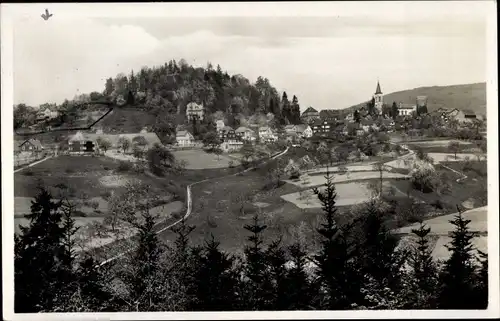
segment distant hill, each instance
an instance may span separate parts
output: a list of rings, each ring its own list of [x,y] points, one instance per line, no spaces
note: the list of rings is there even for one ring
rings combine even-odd
[[[417,96],[428,96],[427,106],[429,112],[442,108],[464,110],[471,110],[479,114],[486,115],[486,83],[475,83],[471,84],[444,86],[421,87],[392,93],[384,95],[384,103],[391,105],[393,102],[414,103]],[[366,105],[367,101],[350,107],[344,110],[354,110]]]

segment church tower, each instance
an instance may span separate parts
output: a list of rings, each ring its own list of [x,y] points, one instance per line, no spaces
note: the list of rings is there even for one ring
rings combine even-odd
[[[380,86],[379,81],[377,81],[377,85],[375,94],[373,96],[375,104],[375,109],[379,111],[380,112],[382,111],[383,101],[383,95]]]

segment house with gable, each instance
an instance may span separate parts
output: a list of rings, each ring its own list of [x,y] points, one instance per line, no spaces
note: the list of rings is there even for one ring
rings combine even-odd
[[[215,123],[216,127],[216,131],[219,132],[225,127],[225,123],[224,120],[217,120]]]
[[[194,136],[188,131],[186,130],[181,130],[176,132],[176,142],[177,146],[182,147],[193,147],[195,142]]]
[[[40,152],[44,149],[40,141],[40,140],[34,138],[30,138],[18,144],[18,150],[22,152]]]
[[[187,104],[186,109],[186,118],[189,120],[197,119],[198,120],[203,120],[204,118],[204,106],[195,102],[191,102]]]
[[[247,127],[244,126],[240,126],[235,132],[239,139],[245,141],[249,141],[251,142],[256,140],[256,136],[255,132],[251,129]]]
[[[311,107],[308,107],[301,115],[301,119],[304,123],[308,124],[312,123],[317,120],[320,119],[320,115],[318,111]]]
[[[263,142],[268,142],[275,141],[277,140],[277,136],[272,130],[269,126],[261,126],[263,127],[259,127],[258,131],[259,139]]]
[[[313,136],[313,132],[311,127],[308,125],[304,124],[300,124],[295,126],[295,133],[300,137],[305,138],[309,138]]]

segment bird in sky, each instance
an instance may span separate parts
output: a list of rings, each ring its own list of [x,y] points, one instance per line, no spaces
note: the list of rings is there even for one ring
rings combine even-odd
[[[46,21],[52,16],[53,16],[53,14],[49,14],[49,13],[48,9],[45,9],[45,13],[40,16]]]

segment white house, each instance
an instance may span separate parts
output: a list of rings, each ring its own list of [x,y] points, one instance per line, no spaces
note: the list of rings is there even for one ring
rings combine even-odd
[[[225,141],[220,145],[221,149],[225,152],[228,152],[238,150],[243,146],[243,142],[238,140],[228,140],[230,141]]]
[[[194,137],[190,132],[185,130],[181,130],[176,133],[176,141],[178,146],[183,147],[190,147],[194,146]]]
[[[295,126],[295,133],[304,138],[308,138],[312,137],[313,133],[312,129],[309,125],[301,124],[300,124]]]
[[[256,140],[256,136],[254,131],[248,127],[240,126],[235,132],[238,137],[242,140],[249,141],[254,141]]]
[[[216,124],[216,128],[217,132],[220,132],[225,126],[225,124],[223,120],[218,120],[214,123]]]
[[[286,134],[287,135],[291,135],[295,134],[297,130],[296,129],[296,125],[295,125],[289,124],[291,125],[286,125],[284,128],[284,130]]]
[[[402,103],[400,102],[398,106],[398,114],[402,116],[410,116],[415,112],[417,111],[417,107],[416,104],[408,104]]]
[[[196,118],[199,120],[203,120],[204,116],[204,108],[202,104],[198,104],[195,102],[191,102],[187,104],[186,109],[186,115],[189,120]]]
[[[261,141],[276,141],[277,139],[276,135],[273,132],[271,128],[267,126],[262,126],[264,127],[259,127],[259,129],[258,134]]]
[[[48,108],[44,108],[46,109],[40,110],[38,111],[37,116],[37,121],[47,120],[56,118],[59,115],[57,111],[52,111]]]

